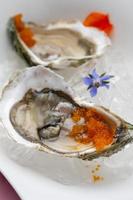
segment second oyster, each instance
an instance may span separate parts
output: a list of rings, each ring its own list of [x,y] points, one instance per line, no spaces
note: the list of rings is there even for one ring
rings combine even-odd
[[[65,68],[67,66],[72,67],[76,67],[82,64],[91,59],[101,56],[105,51],[107,47],[111,45],[111,41],[105,33],[95,28],[91,27],[86,27],[79,21],[58,21],[54,23],[50,23],[47,25],[40,25],[33,23],[23,23],[21,20],[21,16],[17,16],[12,18],[11,18],[8,29],[10,34],[11,40],[17,51],[27,60],[30,65],[36,65],[41,64],[49,67],[55,69]],[[25,37],[33,37],[35,39],[30,42],[26,41],[29,40]]]

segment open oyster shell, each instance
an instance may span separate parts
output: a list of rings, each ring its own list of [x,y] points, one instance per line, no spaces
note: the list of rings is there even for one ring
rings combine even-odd
[[[14,20],[15,19],[11,18],[8,29],[10,35],[11,41],[16,49],[26,60],[31,66],[41,64],[49,67],[55,69],[61,69],[67,67],[76,67],[86,62],[91,59],[96,58],[102,55],[105,51],[107,47],[111,45],[111,41],[105,33],[95,28],[90,27],[86,27],[79,21],[58,21],[54,23],[50,23],[47,25],[38,25],[34,23],[26,23],[25,25],[31,29],[34,35],[34,39],[36,40],[36,44],[31,48],[30,48],[22,41],[18,32],[15,26]]]
[[[32,68],[26,69],[19,73],[14,76],[5,87],[3,90],[2,96],[0,100],[0,114],[1,122],[8,132],[10,138],[19,143],[27,147],[37,149],[48,153],[60,155],[68,157],[73,157],[80,158],[86,160],[91,160],[98,157],[103,156],[109,156],[118,151],[122,149],[125,145],[133,141],[133,131],[129,130],[133,128],[133,126],[129,124],[103,107],[97,106],[81,100],[78,96],[76,96],[72,90],[64,80],[64,79],[52,71],[41,66],[33,67]],[[69,120],[72,110],[78,107],[93,108],[106,117],[110,125],[116,127],[116,131],[113,143],[107,146],[104,150],[98,151],[96,149],[92,143],[86,144],[81,144],[77,142],[72,138],[68,136],[68,128],[70,128],[71,124]]]

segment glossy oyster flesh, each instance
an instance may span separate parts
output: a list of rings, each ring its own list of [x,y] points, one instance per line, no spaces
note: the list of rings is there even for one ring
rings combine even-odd
[[[64,68],[67,66],[71,66],[76,67],[80,65],[93,58],[101,56],[105,51],[107,47],[111,45],[111,41],[105,33],[95,28],[90,27],[86,27],[79,21],[58,21],[54,23],[50,23],[47,25],[40,25],[33,23],[25,23],[26,27],[30,28],[33,33],[35,41],[35,45],[32,47],[28,47],[23,41],[20,36],[19,32],[18,32],[14,22],[14,18],[11,18],[8,29],[10,34],[11,41],[18,52],[27,60],[30,65],[35,65],[42,64],[51,68],[55,68],[57,69]]]
[[[47,88],[46,88],[41,91],[36,91],[32,89],[31,89],[25,94],[24,98],[13,106],[10,113],[10,117],[11,121],[15,128],[19,131],[21,135],[28,138],[33,141],[37,141],[40,139],[43,143],[43,139],[56,139],[59,135],[64,122],[66,118],[68,118],[70,114],[74,108],[76,104],[74,102],[69,96],[62,91],[58,91]]]
[[[83,159],[90,160],[102,156],[109,156],[116,152],[120,150],[127,144],[133,141],[133,135],[131,130],[133,127],[117,116],[113,114],[108,110],[104,108],[99,106],[95,106],[87,102],[83,102],[80,98],[76,96],[68,85],[63,78],[51,71],[41,66],[23,70],[22,72],[18,74],[11,80],[9,82],[3,91],[2,97],[0,101],[0,114],[1,120],[4,126],[7,130],[10,137],[18,143],[50,153],[61,155],[68,157],[75,157]],[[90,109],[94,109],[97,114],[101,115],[104,120],[108,125],[115,132],[112,143],[106,146],[105,148],[98,151],[97,150],[92,142],[87,143],[83,143],[77,142],[74,138],[70,137],[70,132],[73,126],[75,125],[72,119],[71,115],[74,110],[79,108]],[[83,120],[80,120],[80,124],[84,123]],[[6,108],[3,110],[2,108]]]

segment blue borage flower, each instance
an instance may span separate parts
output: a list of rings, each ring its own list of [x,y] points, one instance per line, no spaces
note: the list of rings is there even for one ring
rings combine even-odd
[[[85,76],[83,80],[86,86],[87,84],[88,88],[87,88],[90,92],[91,97],[93,97],[97,95],[98,88],[103,87],[107,87],[105,88],[109,89],[109,82],[110,84],[109,80],[114,77],[110,75],[106,75],[106,73],[104,73],[100,75],[97,74],[96,70],[95,68],[92,72],[92,74],[89,74],[86,78]]]

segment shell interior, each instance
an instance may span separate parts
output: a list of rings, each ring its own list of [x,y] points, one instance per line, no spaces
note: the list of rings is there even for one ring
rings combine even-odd
[[[47,28],[45,31],[45,28],[38,26],[34,24],[29,24],[29,26],[32,30],[34,34],[34,37],[36,41],[36,45],[32,48],[32,50],[41,60],[50,62],[48,61],[56,60],[61,57],[74,57],[78,59],[79,57],[83,57],[88,55],[92,55],[94,54],[96,50],[96,46],[93,42],[89,41],[88,40],[88,39],[83,37],[80,33],[70,29],[66,28],[64,23],[64,29],[62,24],[62,27],[58,28],[58,26],[51,29]]]

